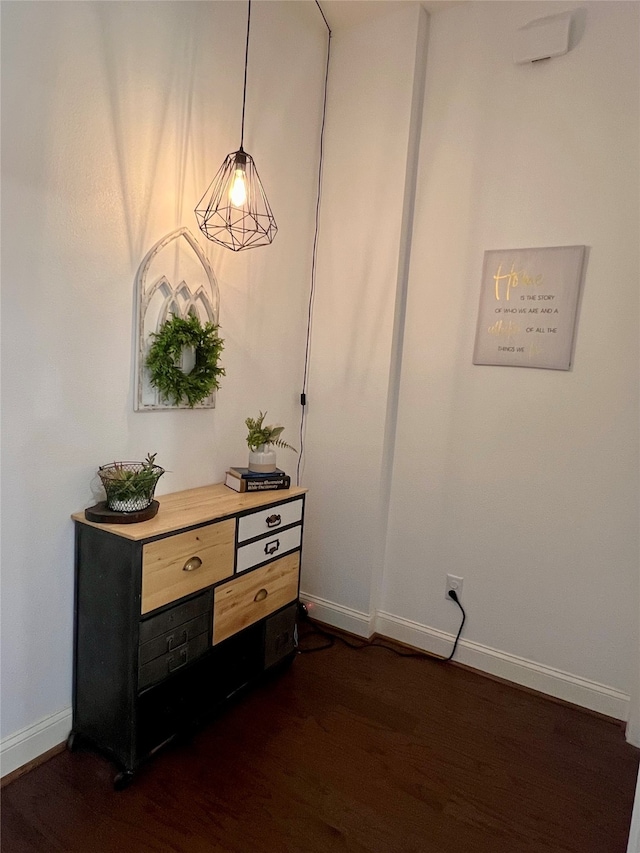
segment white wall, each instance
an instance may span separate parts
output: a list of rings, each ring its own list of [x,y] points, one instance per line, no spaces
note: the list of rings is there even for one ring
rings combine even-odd
[[[91,483],[98,465],[117,458],[138,458],[153,450],[169,473],[159,482],[159,494],[221,480],[225,469],[246,459],[244,417],[263,409],[294,437],[298,419],[313,220],[324,63],[325,28],[314,3],[254,3],[249,63],[245,149],[254,156],[280,228],[272,246],[237,255],[202,239],[218,279],[221,297],[221,334],[226,343],[222,362],[227,369],[214,411],[133,413],[132,344],[135,272],[146,251],[165,233],[185,224],[200,238],[192,211],[226,154],[239,145],[246,16],[246,3],[11,2],[2,4],[2,225],[3,343],[2,732],[10,746],[19,732],[38,733],[49,717],[67,727],[71,687],[73,583],[73,533],[70,513],[93,502]]]
[[[461,650],[461,660],[483,664],[480,651],[504,653],[508,663],[576,683],[575,701],[582,701],[581,692],[610,686],[611,712],[624,707],[624,696],[630,692],[637,649],[638,555],[638,3],[582,3],[469,3],[432,16],[425,101],[382,609],[412,626],[422,645],[443,651],[459,620],[457,607],[443,598],[447,572],[463,576],[468,619],[464,636],[476,649]],[[471,363],[484,249],[587,244],[589,256],[573,369],[569,372],[476,366]],[[515,66],[510,57],[514,30],[532,20],[567,9],[577,9],[574,48],[565,56],[535,65]]]
[[[407,228],[406,211],[413,189],[405,186],[412,164],[412,116],[417,108],[413,98],[415,66],[422,61],[427,18],[418,5],[399,4],[398,9],[337,32],[333,37],[329,83],[323,194],[309,381],[307,444],[304,483],[309,489],[302,585],[324,618],[323,601],[350,610],[348,628],[367,634],[369,630],[370,598],[376,594],[376,580],[382,566],[386,514],[385,491],[385,435],[390,373],[393,356],[396,292],[403,283],[403,231]]]
[[[636,676],[632,671],[638,624],[638,3],[482,2],[441,8],[431,16],[413,232],[404,230],[411,198],[400,190],[410,173],[411,120],[420,112],[409,99],[421,86],[419,15],[404,8],[379,20],[360,21],[336,38],[331,70],[324,195],[311,364],[305,483],[311,488],[302,588],[321,619],[364,635],[375,630],[438,653],[449,653],[460,613],[444,595],[446,573],[462,574],[468,618],[458,660],[624,719]],[[589,256],[573,369],[569,372],[472,366],[472,355],[483,253],[487,248],[587,244]],[[569,9],[575,11],[570,53],[548,62],[515,67],[511,57],[514,31],[531,20]],[[403,294],[402,256],[410,251],[407,294]]]

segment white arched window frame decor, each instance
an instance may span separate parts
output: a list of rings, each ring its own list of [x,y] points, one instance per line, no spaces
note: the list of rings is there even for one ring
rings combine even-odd
[[[190,313],[195,314],[203,325],[207,322],[219,325],[219,292],[216,278],[205,254],[190,231],[183,227],[165,236],[152,247],[143,260],[136,275],[136,300],[137,306],[135,384],[134,409],[138,411],[153,411],[190,408],[186,402],[175,405],[164,400],[150,382],[145,362],[153,340],[151,336],[173,315],[186,319]],[[192,408],[203,409],[215,407],[215,389],[211,395]],[[181,366],[187,373],[193,365],[193,354],[185,351]]]

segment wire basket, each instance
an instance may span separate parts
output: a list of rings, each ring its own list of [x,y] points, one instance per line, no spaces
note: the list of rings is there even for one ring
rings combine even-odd
[[[166,471],[162,467],[146,462],[116,462],[99,467],[98,473],[106,493],[108,509],[118,512],[133,512],[143,510],[152,503],[156,485],[159,479]]]

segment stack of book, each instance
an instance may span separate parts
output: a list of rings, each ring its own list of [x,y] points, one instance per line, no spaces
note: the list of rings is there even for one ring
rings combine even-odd
[[[225,481],[225,485],[239,492],[265,491],[268,490],[289,489],[290,485],[290,476],[280,469],[274,471],[269,473],[260,473],[251,471],[247,468],[231,467],[227,472]]]

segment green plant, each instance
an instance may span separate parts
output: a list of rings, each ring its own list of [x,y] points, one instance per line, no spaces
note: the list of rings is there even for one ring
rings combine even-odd
[[[264,425],[264,420],[267,413],[260,412],[258,419],[248,418],[244,421],[248,429],[247,442],[249,449],[254,451],[262,445],[271,444],[277,447],[290,449],[297,453],[297,450],[280,438],[285,427],[279,426]]]
[[[218,335],[218,326],[208,322],[203,326],[196,314],[189,314],[186,319],[174,315],[163,324],[159,331],[151,334],[153,341],[146,360],[150,382],[168,402],[178,405],[184,400],[192,407],[208,397],[214,389],[219,388],[219,377],[225,375],[225,369],[217,365],[225,343]],[[192,347],[195,351],[195,365],[187,375],[180,367],[179,362],[182,352],[185,347]]]
[[[123,503],[150,500],[158,480],[165,472],[163,468],[155,464],[156,454],[148,454],[144,462],[116,462],[99,468],[98,473],[105,489],[110,507],[114,502]]]

